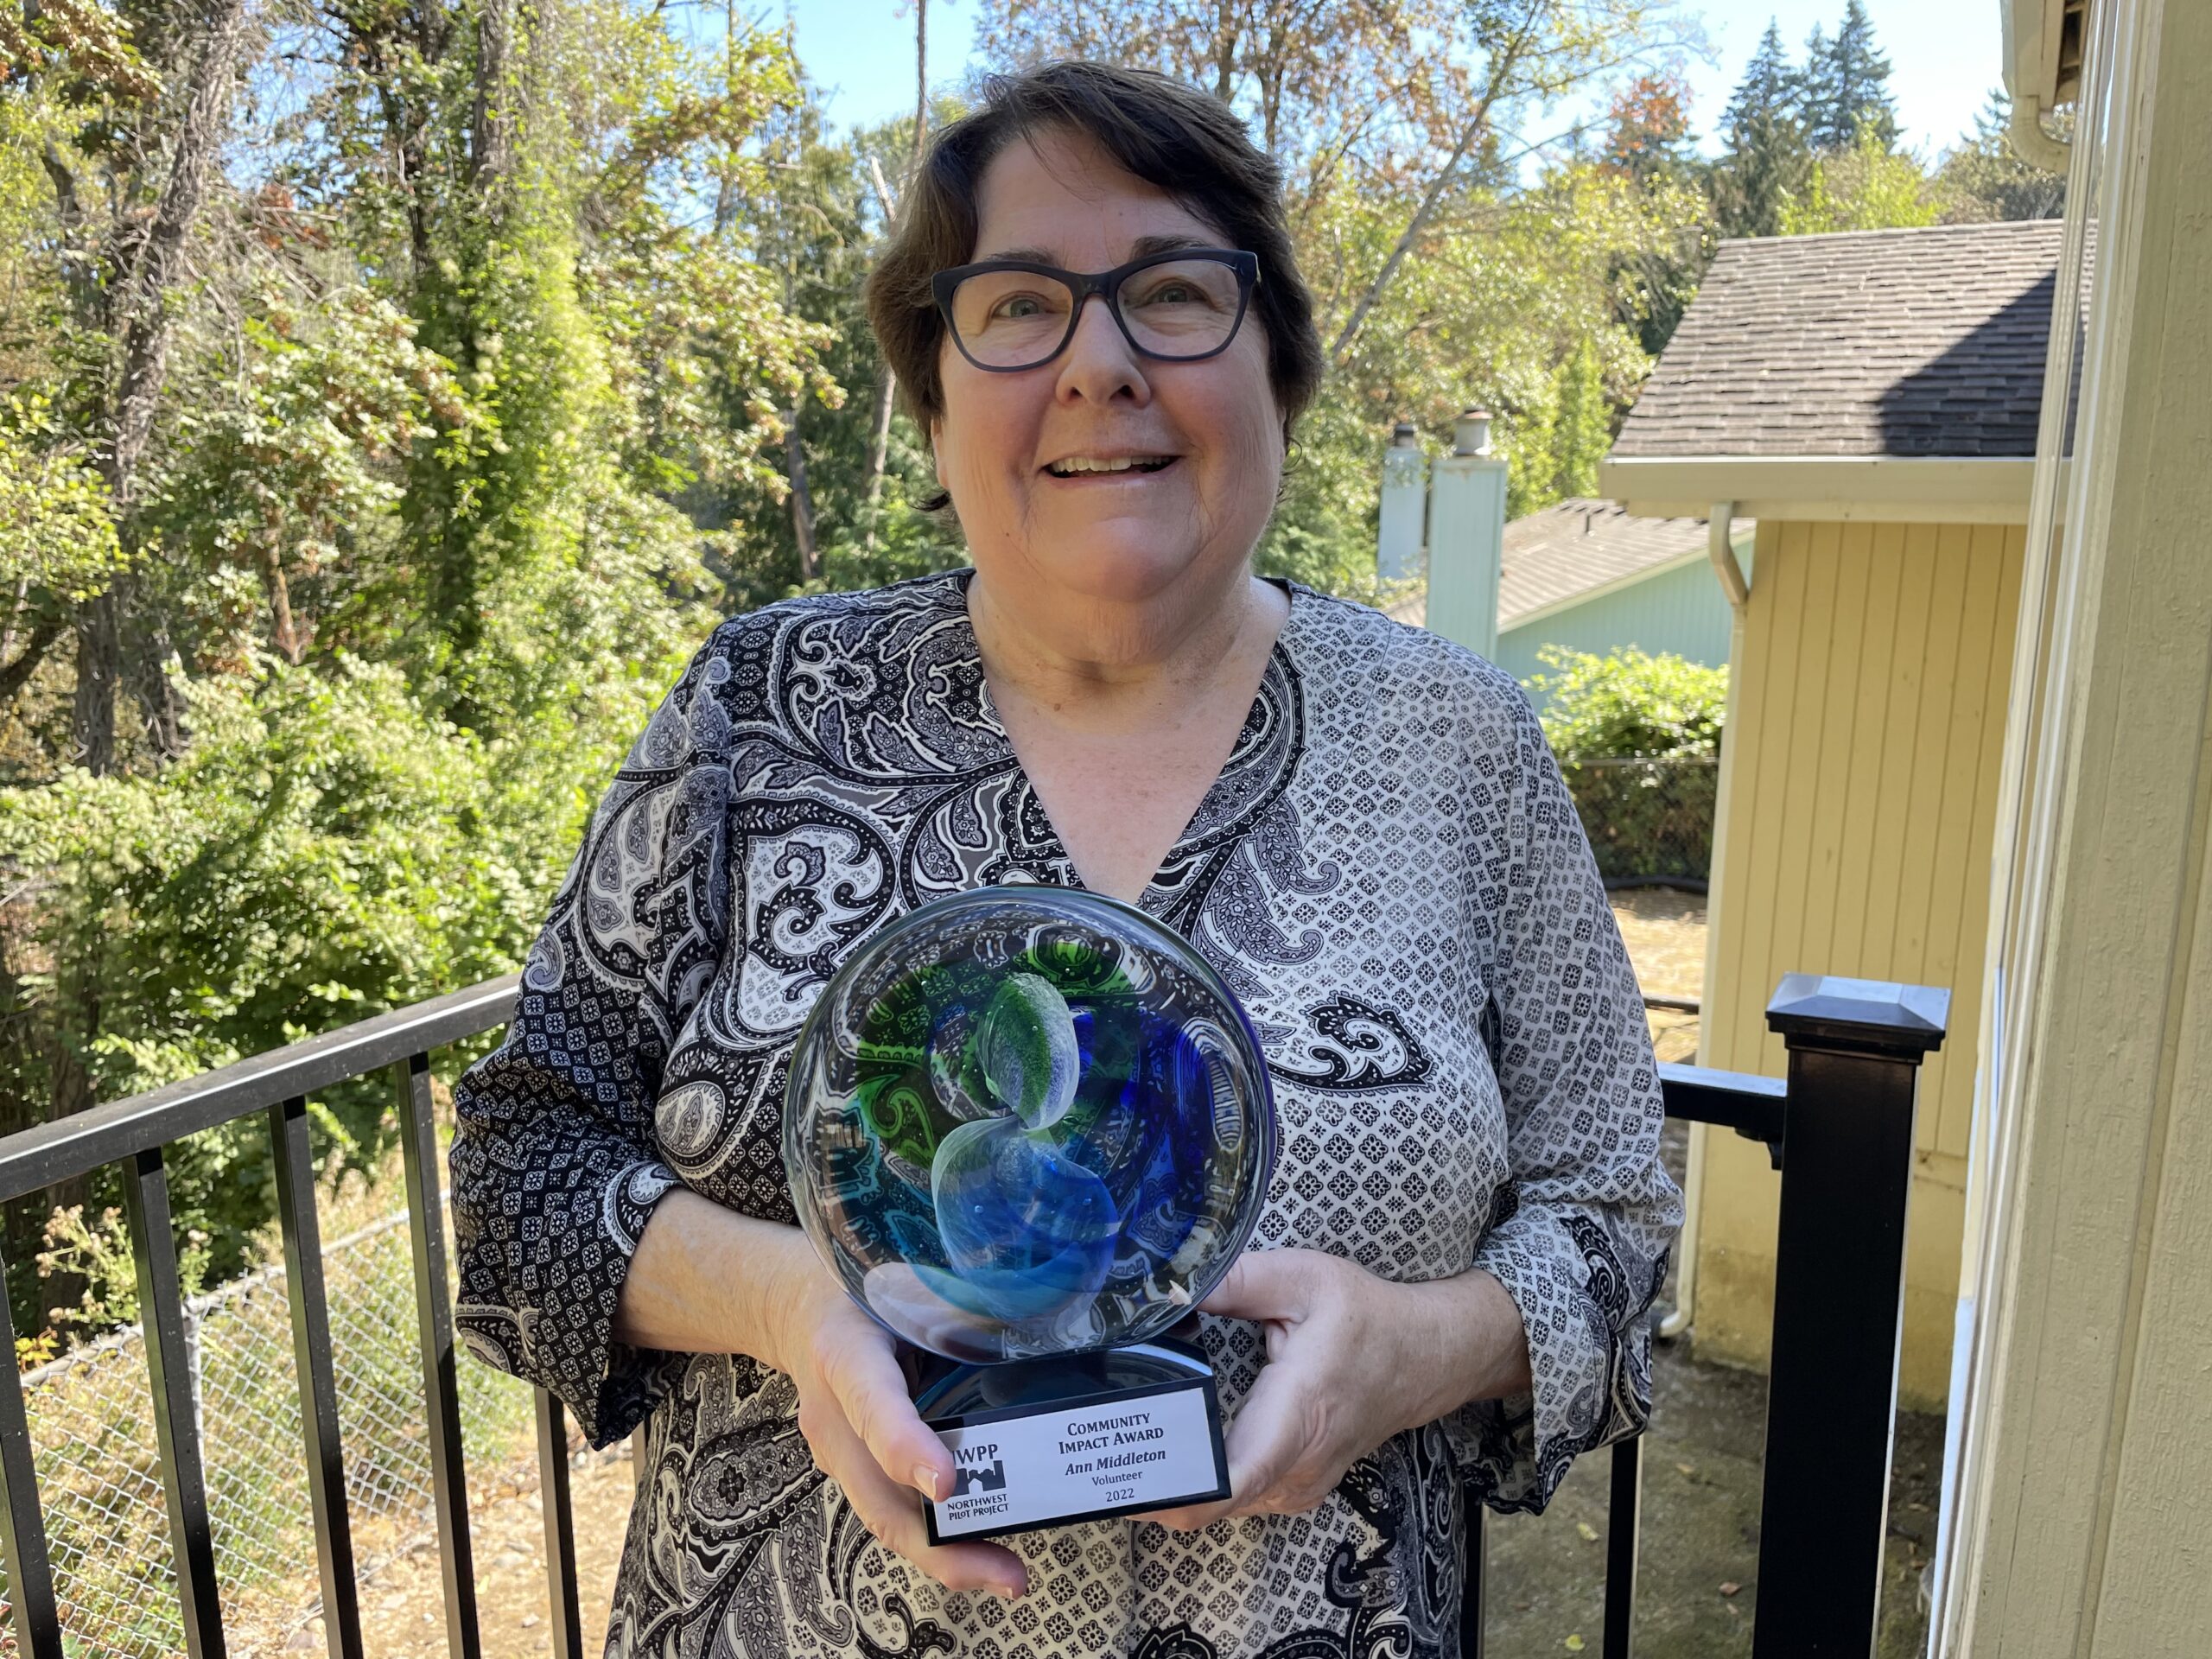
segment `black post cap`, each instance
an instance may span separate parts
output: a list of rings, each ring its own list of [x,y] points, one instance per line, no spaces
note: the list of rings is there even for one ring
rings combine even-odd
[[[1783,977],[1766,1010],[1769,1028],[1783,1035],[1789,1045],[1916,1058],[1940,1048],[1947,1033],[1950,992],[1946,988],[1793,972]]]

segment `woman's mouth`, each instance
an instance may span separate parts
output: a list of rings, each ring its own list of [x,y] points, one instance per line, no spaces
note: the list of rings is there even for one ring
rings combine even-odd
[[[1104,457],[1070,456],[1047,464],[1044,470],[1052,477],[1064,480],[1090,480],[1122,478],[1157,474],[1173,466],[1180,457],[1173,455],[1157,454]]]

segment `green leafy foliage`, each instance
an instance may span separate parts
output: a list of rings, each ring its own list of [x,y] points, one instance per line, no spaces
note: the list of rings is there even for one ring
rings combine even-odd
[[[1649,654],[1632,647],[1605,657],[1548,645],[1538,655],[1550,672],[1535,676],[1529,683],[1546,697],[1540,717],[1548,742],[1563,762],[1624,757],[1669,759],[1717,756],[1726,704],[1728,670],[1694,664],[1675,654]]]
[[[1550,645],[1539,654],[1548,671],[1528,683],[1542,701],[1539,716],[1604,877],[1610,880],[1705,880],[1709,875],[1718,784],[1718,755],[1726,715],[1728,670],[1707,667],[1671,654],[1652,655],[1632,648],[1602,657]]]
[[[60,600],[84,600],[103,589],[124,563],[105,484],[90,465],[84,447],[62,431],[47,400],[35,394],[20,394],[0,405],[0,583],[38,588]]]
[[[17,1018],[60,1033],[52,1052],[21,1057],[10,1086],[35,1096],[54,1088],[55,1065],[82,1067],[98,1099],[135,1093],[513,968],[525,951],[599,786],[665,682],[641,676],[574,690],[569,718],[540,721],[493,740],[425,713],[397,670],[341,658],[315,672],[271,659],[200,689],[190,752],[160,773],[99,778],[77,771],[43,788],[0,791],[0,863],[42,881],[37,923],[18,948],[52,965],[16,974]],[[209,1234],[217,1266],[229,1268],[273,1202],[266,1135],[255,1119],[173,1148],[170,1173],[180,1214]],[[330,1091],[321,1127],[347,1166],[371,1166],[385,1145],[389,1086],[379,1077]]]
[[[1802,196],[1784,194],[1779,207],[1780,230],[1787,235],[1917,227],[1937,223],[1942,212],[1928,176],[1915,158],[1888,149],[1873,126],[1866,126],[1850,148],[1815,158]]]

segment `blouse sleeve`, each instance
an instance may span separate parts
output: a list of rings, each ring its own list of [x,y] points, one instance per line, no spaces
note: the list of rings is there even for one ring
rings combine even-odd
[[[1493,866],[1473,880],[1478,931],[1490,933],[1491,982],[1484,1032],[1505,1113],[1510,1169],[1474,1262],[1503,1282],[1523,1316],[1532,1372],[1532,1394],[1471,1407],[1478,1448],[1474,1474],[1481,1495],[1497,1509],[1541,1510],[1576,1455],[1643,1430],[1649,1416],[1649,1309],[1681,1220],[1681,1198],[1659,1158],[1663,1105],[1641,994],[1583,830],[1541,729],[1517,687],[1501,688],[1510,709],[1506,752],[1474,759],[1472,770],[1503,810],[1503,885]]]
[[[460,1288],[454,1315],[458,1339],[481,1360],[552,1391],[573,1411],[594,1448],[628,1434],[670,1385],[682,1357],[632,1349],[612,1337],[612,1320],[632,1253],[652,1210],[677,1179],[654,1155],[652,1123],[663,1066],[677,1033],[713,975],[729,931],[726,828],[730,793],[727,718],[714,693],[728,671],[709,645],[654,714],[601,801],[523,972],[514,1014],[503,1044],[467,1072],[454,1089],[457,1128],[448,1161]]]

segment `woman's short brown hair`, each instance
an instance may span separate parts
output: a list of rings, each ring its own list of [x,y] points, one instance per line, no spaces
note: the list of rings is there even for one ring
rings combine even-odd
[[[1294,264],[1276,164],[1251,142],[1234,112],[1210,96],[1158,73],[1066,60],[985,79],[982,105],[940,130],[931,142],[893,234],[867,280],[865,297],[870,321],[908,410],[927,435],[944,408],[938,360],[944,327],[931,292],[934,272],[972,261],[979,221],[977,196],[987,167],[1011,139],[1062,130],[1089,137],[1129,175],[1168,192],[1235,247],[1256,254],[1262,273],[1252,306],[1268,338],[1270,378],[1287,440],[1292,425],[1312,401],[1321,378],[1325,358],[1313,321],[1311,296]]]

